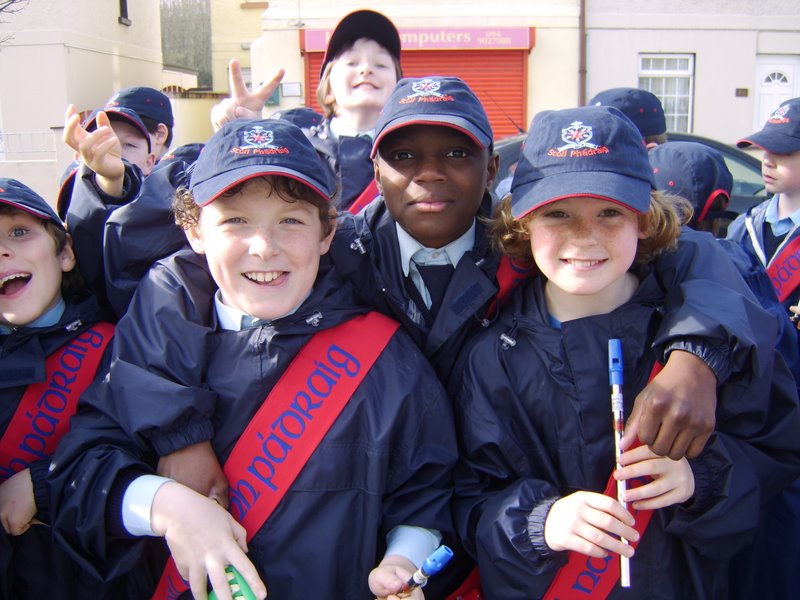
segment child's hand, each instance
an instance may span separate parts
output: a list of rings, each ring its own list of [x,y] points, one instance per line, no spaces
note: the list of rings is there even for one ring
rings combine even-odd
[[[236,119],[262,119],[262,110],[266,102],[273,93],[284,76],[285,71],[281,68],[275,71],[271,79],[261,85],[252,92],[248,90],[238,60],[232,59],[229,64],[229,83],[231,96],[223,100],[211,109],[211,120],[214,131],[218,130],[225,124]]]
[[[713,372],[702,360],[690,353],[676,350],[671,352],[664,368],[637,396],[621,443],[623,449],[629,448],[637,437],[657,454],[677,459],[686,456],[690,458],[696,457],[703,449],[715,426],[716,392],[717,381]]]
[[[232,600],[224,569],[228,565],[233,565],[245,579],[256,597],[265,599],[267,591],[256,570],[245,554],[247,550],[245,530],[228,512],[213,501],[176,482],[168,482],[161,486],[154,497],[151,512],[151,527],[156,534],[165,537],[179,572],[189,582],[194,598],[203,600],[207,598],[206,578],[210,580],[219,600]]]
[[[37,509],[33,492],[33,487],[29,469],[25,469],[18,472],[0,484],[0,521],[7,534],[15,536],[23,534],[30,526],[34,518]]]
[[[122,148],[119,139],[110,125],[110,121],[105,112],[99,112],[96,119],[97,127],[93,132],[87,132],[83,127],[80,121],[80,117],[74,105],[70,104],[67,109],[63,137],[64,142],[77,152],[80,158],[97,176],[97,184],[106,194],[117,197],[122,194],[125,168],[122,158]]]
[[[630,557],[634,554],[633,548],[623,543],[618,537],[623,537],[630,541],[637,541],[639,536],[634,527],[634,517],[615,500],[600,493],[580,491],[560,499],[553,504],[546,518],[544,532],[545,541],[550,548],[556,551],[574,551],[593,557],[604,558],[610,552],[616,553]]]
[[[625,493],[624,500],[631,503],[636,510],[658,509],[686,501],[694,495],[695,482],[692,470],[686,458],[675,460],[657,455],[644,445],[620,454],[619,460],[620,468],[615,471],[614,476],[617,480],[627,480],[639,477],[649,476],[654,480],[637,488],[628,488]]]
[[[793,313],[790,317],[790,320],[795,324],[798,329],[800,329],[800,305],[794,305],[789,307],[790,312]]]
[[[400,591],[416,570],[414,564],[404,557],[397,555],[388,555],[382,560],[379,566],[372,570],[368,579],[371,592],[377,596],[379,600],[396,600],[400,598],[411,598],[415,600],[424,600],[424,595],[421,588],[416,588],[409,593],[400,593]]]
[[[209,441],[205,441],[183,448],[160,458],[157,470],[158,475],[171,478],[199,493],[219,503],[222,507],[227,509],[229,505],[228,482]]]

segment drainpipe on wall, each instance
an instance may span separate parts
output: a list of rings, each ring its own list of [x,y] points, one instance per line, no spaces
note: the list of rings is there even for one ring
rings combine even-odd
[[[578,106],[584,106],[587,100],[586,93],[587,66],[586,47],[586,0],[580,0],[579,19],[579,75]]]

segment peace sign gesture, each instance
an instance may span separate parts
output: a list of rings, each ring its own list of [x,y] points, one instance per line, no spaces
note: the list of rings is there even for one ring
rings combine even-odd
[[[285,74],[284,69],[276,69],[271,78],[252,91],[248,90],[238,59],[232,59],[229,64],[229,86],[232,95],[214,106],[211,111],[211,121],[215,132],[225,124],[236,119],[258,119],[262,117],[262,110],[265,103],[275,90]]]

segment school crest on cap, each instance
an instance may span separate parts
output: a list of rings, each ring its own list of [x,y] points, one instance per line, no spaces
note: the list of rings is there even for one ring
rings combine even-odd
[[[399,102],[402,104],[417,102],[451,102],[455,101],[455,97],[440,92],[441,86],[441,82],[437,80],[429,78],[425,78],[413,83],[411,87],[412,92]]]
[[[781,106],[774,111],[768,120],[769,123],[773,124],[777,124],[788,123],[790,119],[786,116],[789,111],[790,106]]]
[[[572,122],[566,127],[561,129],[560,137],[564,144],[558,147],[548,149],[548,155],[557,158],[577,158],[610,153],[608,147],[598,144],[592,142],[594,135],[593,127],[577,120]]]
[[[288,148],[284,146],[274,145],[274,134],[272,130],[267,129],[260,125],[256,125],[242,132],[242,145],[231,147],[230,152],[234,154],[289,154],[290,152]]]
[[[575,121],[566,128],[561,130],[561,138],[566,144],[558,148],[558,151],[563,151],[569,149],[592,148],[593,150],[599,146],[590,142],[593,136],[592,127],[579,121]]]

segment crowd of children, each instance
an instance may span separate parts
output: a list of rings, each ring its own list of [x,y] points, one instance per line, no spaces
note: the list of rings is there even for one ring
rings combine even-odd
[[[0,369],[1,375],[0,596],[10,598],[207,598],[233,599],[226,568],[234,567],[256,597],[528,599],[570,597],[659,598],[794,597],[798,594],[800,430],[797,294],[800,287],[800,98],[783,102],[761,130],[739,143],[761,147],[768,200],[738,217],[718,241],[732,179],[719,154],[696,144],[665,141],[666,123],[656,96],[622,87],[600,93],[584,107],[542,112],[535,116],[505,199],[490,193],[498,168],[491,125],[475,92],[456,76],[401,77],[399,33],[384,14],[362,9],[339,21],[323,60],[318,96],[324,115],[298,109],[263,119],[261,110],[283,73],[249,91],[236,61],[231,62],[231,96],[211,111],[216,133],[205,143],[170,150],[174,120],[167,96],[146,87],[125,88],[82,122],[74,106],[67,109],[64,139],[80,160],[66,173],[56,209],[19,181],[0,178]],[[613,428],[608,341],[621,345],[625,431]],[[456,558],[422,590],[406,583],[440,543],[454,548]]]

